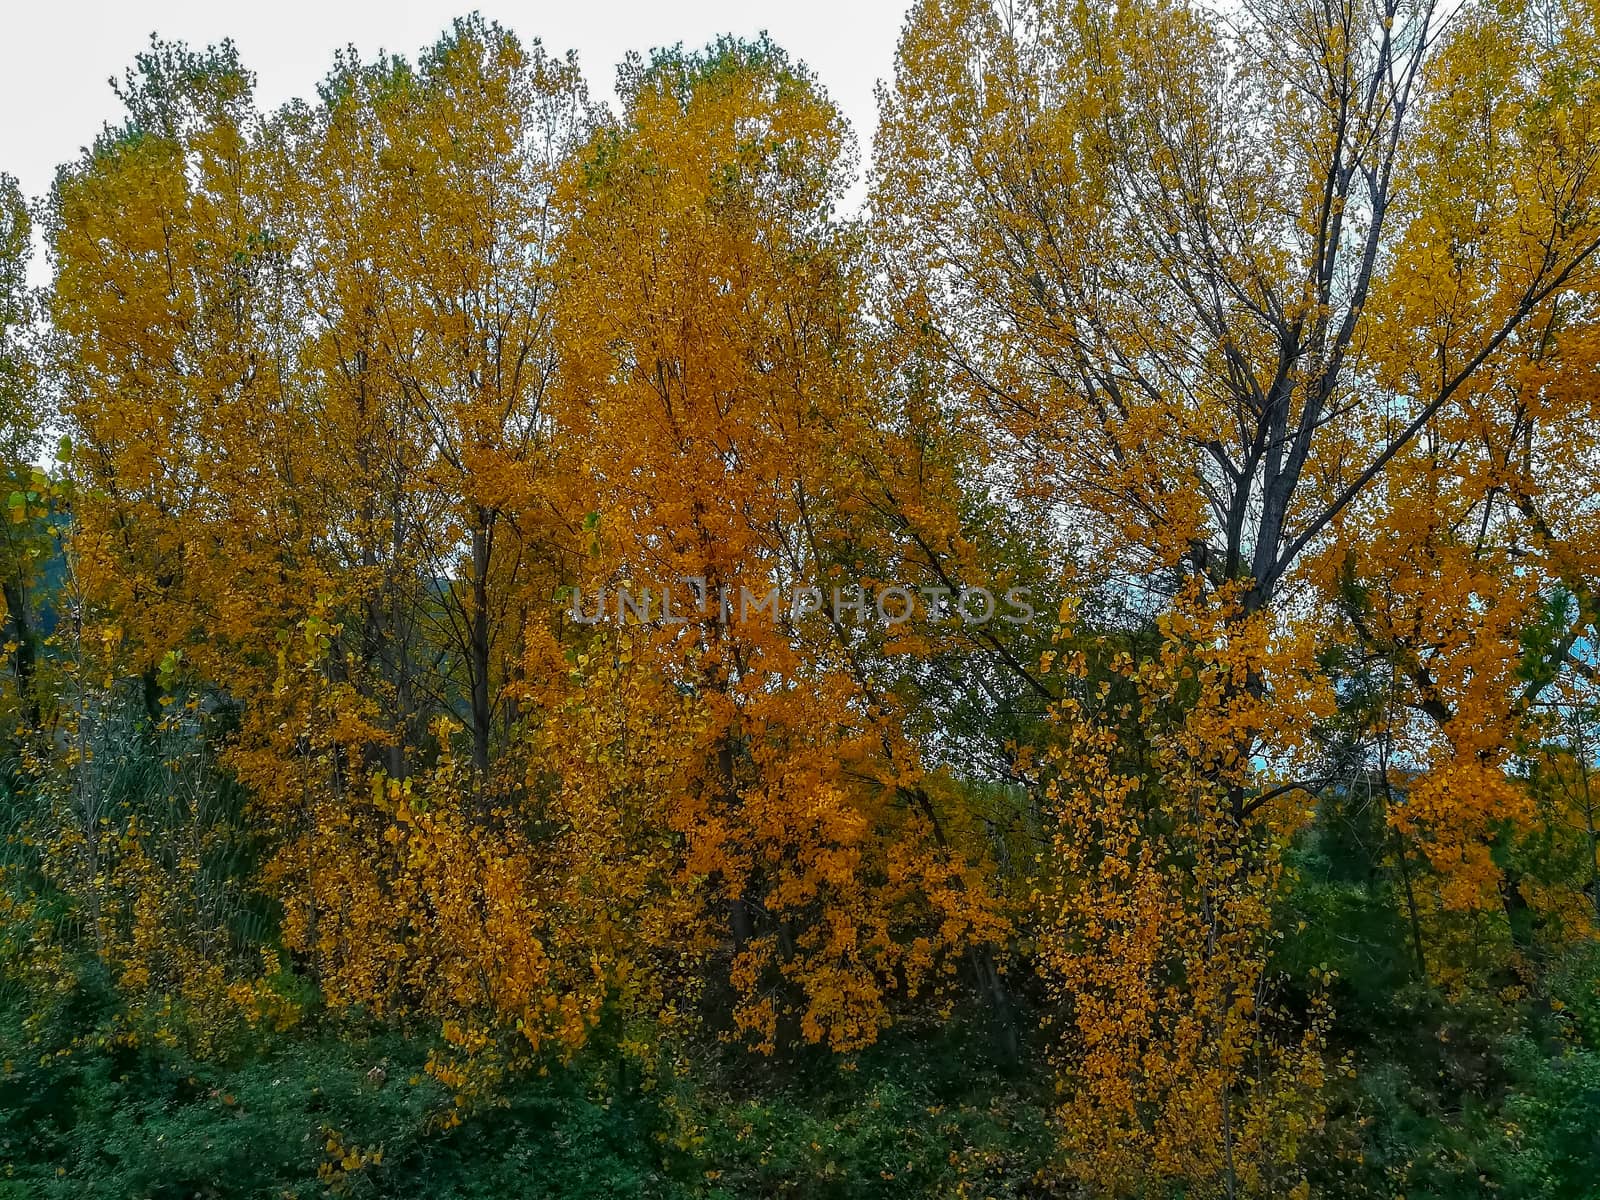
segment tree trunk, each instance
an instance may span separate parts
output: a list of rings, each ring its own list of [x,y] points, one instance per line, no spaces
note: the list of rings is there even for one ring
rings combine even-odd
[[[8,609],[11,637],[16,646],[11,657],[19,704],[28,728],[37,728],[40,720],[40,709],[35,684],[37,647],[27,604],[26,590],[18,580],[10,579],[3,583],[3,596]]]
[[[469,627],[469,657],[468,668],[473,746],[473,766],[480,779],[486,781],[489,773],[489,756],[492,713],[491,709],[489,671],[490,657],[490,634],[488,604],[488,576],[491,557],[494,513],[482,510],[472,536],[472,608]]]

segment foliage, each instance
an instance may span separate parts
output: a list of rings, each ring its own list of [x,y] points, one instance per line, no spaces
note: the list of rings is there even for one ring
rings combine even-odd
[[[414,59],[340,52],[315,96],[265,112],[237,49],[153,42],[115,89],[125,109],[32,206],[0,175],[0,568],[10,680],[0,692],[0,1195],[1325,1196],[1588,1195],[1600,1150],[1600,884],[1597,284],[1600,279],[1600,18],[1592,0],[1257,0],[1219,10],[1184,0],[916,0],[885,86],[863,214],[841,215],[859,166],[852,132],[816,77],[766,37],[628,56],[613,109],[590,100],[578,63],[472,15]],[[1032,616],[973,619],[967,604],[985,591]],[[50,286],[28,284],[35,229],[49,246]]]

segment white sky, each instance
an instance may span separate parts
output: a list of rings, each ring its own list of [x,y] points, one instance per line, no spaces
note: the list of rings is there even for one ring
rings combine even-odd
[[[433,43],[454,17],[475,8],[530,41],[537,36],[554,53],[576,49],[595,98],[612,101],[616,65],[626,52],[682,42],[691,49],[726,31],[750,37],[765,28],[792,55],[808,64],[852,123],[866,159],[875,118],[874,81],[892,75],[894,47],[909,0],[565,0],[265,0],[236,6],[216,0],[0,0],[0,170],[17,176],[25,193],[37,197],[48,188],[58,163],[72,159],[120,109],[106,81],[123,74],[152,32],[199,47],[231,36],[258,81],[258,102],[267,110],[294,96],[311,97],[337,46],[353,45],[369,59],[381,49],[415,58],[418,49]]]

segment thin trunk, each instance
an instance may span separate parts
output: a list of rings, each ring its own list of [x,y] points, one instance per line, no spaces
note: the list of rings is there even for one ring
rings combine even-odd
[[[1407,907],[1413,945],[1419,976],[1425,984],[1429,982],[1421,925],[1404,840],[1399,830],[1390,825],[1393,837],[1397,863],[1400,871]],[[1383,788],[1385,804],[1384,819],[1387,824],[1395,805],[1394,791],[1388,773],[1388,744],[1386,740],[1380,744],[1379,770]]]
[[[12,661],[19,703],[29,729],[37,728],[40,721],[40,708],[35,685],[37,645],[28,609],[28,598],[25,589],[19,580],[9,579],[3,582],[3,594],[11,624],[11,639],[15,644]]]
[[[736,951],[741,950],[754,934],[754,926],[750,904],[742,892],[729,901],[730,930]],[[722,798],[730,811],[737,805],[738,795],[734,764],[734,748],[731,735],[725,735],[718,751],[718,770],[723,793]]]
[[[492,546],[494,513],[480,510],[478,523],[472,534],[472,610],[470,623],[468,668],[473,742],[473,766],[480,780],[487,780],[489,769],[489,755],[492,718],[489,681],[490,637],[488,602],[488,578]]]
[[[1580,713],[1580,722],[1575,732],[1575,756],[1579,770],[1584,802],[1583,807],[1588,843],[1588,856],[1589,878],[1586,890],[1596,915],[1600,920],[1600,840],[1597,836],[1594,799],[1591,786],[1588,753],[1582,731]]]
[[[1233,1148],[1234,1137],[1232,1125],[1231,1100],[1230,1084],[1225,1079],[1221,1086],[1222,1139],[1225,1173],[1226,1196],[1231,1200],[1237,1196],[1237,1176]]]
[[[730,929],[733,937],[735,950],[741,950],[753,936],[753,925],[749,904],[742,898],[735,898],[729,903]]]
[[[1006,1065],[1013,1066],[1020,1060],[1020,1035],[1008,988],[997,967],[992,947],[973,947],[970,952],[971,961],[980,985],[992,1007],[998,1048]]]
[[[414,700],[411,687],[411,667],[409,657],[409,630],[404,627],[401,590],[401,564],[404,547],[404,525],[399,503],[397,498],[393,501],[390,566],[391,579],[389,585],[390,609],[388,630],[393,646],[395,669],[395,691],[396,711],[393,718],[394,742],[389,751],[389,774],[391,778],[404,778],[407,770],[407,755]]]
[[[1397,862],[1399,866],[1407,908],[1414,953],[1419,974],[1424,984],[1429,981],[1419,914],[1409,868],[1409,859],[1401,836],[1397,829],[1393,833]]]

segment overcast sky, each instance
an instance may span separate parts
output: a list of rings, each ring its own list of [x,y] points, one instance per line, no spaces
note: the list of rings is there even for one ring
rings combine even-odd
[[[266,109],[294,96],[311,96],[336,47],[353,44],[367,58],[384,49],[411,57],[433,42],[452,18],[475,8],[530,41],[537,36],[554,52],[576,49],[595,98],[612,100],[616,66],[626,51],[676,43],[699,47],[723,31],[749,36],[765,29],[786,49],[811,67],[854,126],[865,157],[875,118],[874,82],[891,74],[894,46],[908,0],[481,0],[264,0],[236,5],[217,0],[0,0],[0,169],[18,177],[25,192],[34,197],[47,190],[57,164],[73,158],[119,110],[107,80],[124,72],[152,33],[200,46],[231,36],[258,81],[258,100]]]

